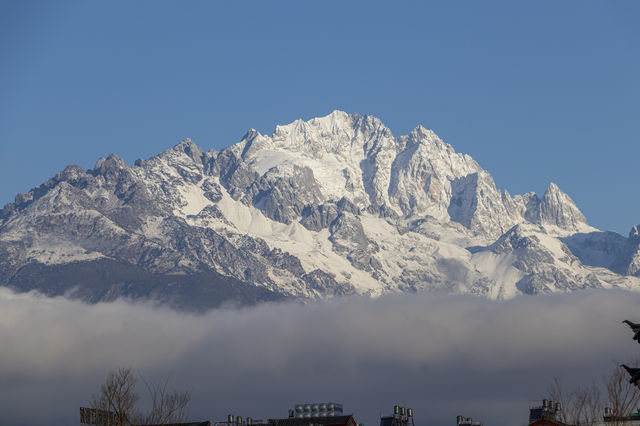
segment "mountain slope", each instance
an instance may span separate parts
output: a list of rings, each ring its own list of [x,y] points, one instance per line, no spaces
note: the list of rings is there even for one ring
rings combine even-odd
[[[200,309],[227,301],[246,303],[286,298],[317,299],[356,293],[374,295],[398,291],[441,291],[504,298],[523,293],[566,291],[589,287],[619,287],[636,289],[639,285],[637,232],[628,238],[599,232],[590,226],[574,202],[552,182],[542,198],[532,193],[513,196],[497,189],[491,175],[468,156],[457,152],[433,133],[419,126],[406,136],[395,137],[377,118],[335,111],[327,116],[277,127],[270,137],[251,129],[240,142],[224,150],[204,152],[189,139],[147,160],[137,160],[132,167],[115,155],[99,160],[90,171],[71,165],[51,179],[17,198],[0,211],[0,283],[22,290],[36,289],[50,295],[65,294],[93,302],[117,297],[152,298],[174,306]],[[87,265],[96,265],[102,276],[97,287],[73,274],[87,274]],[[129,269],[129,274],[111,272]]]

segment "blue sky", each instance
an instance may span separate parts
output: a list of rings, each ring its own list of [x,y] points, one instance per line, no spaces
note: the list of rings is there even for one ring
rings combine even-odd
[[[631,226],[640,222],[640,198],[638,194],[640,143],[637,130],[640,114],[640,2],[634,1],[438,2],[350,2],[83,1],[0,1],[0,205],[12,201],[16,193],[27,191],[72,163],[89,169],[99,157],[115,152],[131,163],[137,158],[147,158],[190,136],[204,149],[225,147],[239,140],[249,127],[269,134],[276,125],[327,114],[334,109],[378,116],[398,136],[421,124],[435,131],[458,151],[471,155],[494,176],[497,186],[515,194],[534,190],[541,194],[551,180],[571,195],[594,226],[627,234]]]

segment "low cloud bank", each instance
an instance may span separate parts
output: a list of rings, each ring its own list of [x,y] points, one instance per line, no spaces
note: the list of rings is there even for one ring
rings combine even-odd
[[[499,302],[470,297],[423,294],[388,296],[377,299],[349,298],[315,305],[271,304],[249,309],[213,311],[205,315],[190,315],[144,305],[119,302],[90,306],[60,298],[51,299],[31,294],[15,294],[0,288],[0,424],[78,424],[78,407],[87,405],[110,369],[128,365],[148,380],[164,379],[170,372],[173,388],[192,390],[191,418],[221,420],[229,413],[257,418],[284,417],[296,402],[337,401],[368,426],[378,425],[380,413],[388,413],[394,403],[414,407],[417,425],[452,425],[459,413],[490,425],[524,425],[527,421],[529,400],[546,398],[549,386],[556,375],[571,385],[597,380],[618,360],[628,360],[640,354],[640,346],[630,340],[631,332],[619,322],[624,319],[640,320],[640,294],[614,291],[594,291],[552,296],[525,297]]]

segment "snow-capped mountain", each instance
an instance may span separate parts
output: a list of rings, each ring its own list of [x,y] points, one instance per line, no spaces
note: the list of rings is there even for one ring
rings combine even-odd
[[[90,301],[109,300],[117,297],[154,298],[178,307],[205,309],[229,300],[247,303],[285,298],[316,299],[355,293],[373,295],[402,291],[439,291],[476,294],[494,298],[595,287],[640,288],[640,238],[636,227],[628,238],[591,228],[571,198],[552,183],[541,198],[533,193],[513,196],[497,189],[491,175],[468,156],[457,152],[431,131],[419,126],[408,135],[396,137],[378,118],[335,111],[327,116],[277,127],[271,136],[250,129],[240,142],[222,150],[204,152],[189,139],[147,160],[137,160],[132,167],[115,155],[100,159],[90,171],[72,165],[41,185],[18,197],[0,211],[0,283],[21,291],[36,289],[48,295],[65,294]]]

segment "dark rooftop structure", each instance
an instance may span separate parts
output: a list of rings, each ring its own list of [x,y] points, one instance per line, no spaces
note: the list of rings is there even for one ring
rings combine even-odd
[[[318,426],[358,426],[351,413],[346,415],[334,416],[295,417],[272,419],[268,419],[266,422],[262,421],[254,421],[247,418],[248,422],[240,424],[236,422],[216,422],[214,426],[307,426],[311,425]]]
[[[460,415],[456,417],[456,422],[457,426],[482,426],[482,423],[477,421],[472,421],[474,420],[470,417],[465,417]]]
[[[295,405],[294,409],[290,409],[287,418],[268,419],[266,422],[248,417],[244,419],[240,416],[236,416],[229,414],[226,422],[216,422],[214,426],[358,426],[352,414],[342,414],[343,408],[341,404],[335,403],[310,403]]]
[[[555,402],[551,400],[544,399],[541,401],[535,401],[530,403],[530,407],[529,424],[561,424],[558,418],[562,409],[560,402]],[[539,423],[540,420],[550,422],[548,423]]]
[[[161,425],[160,424],[156,425],[149,424],[141,425],[131,425],[134,426],[211,426],[211,423],[208,421],[201,421],[203,422],[198,422],[178,423],[165,423]]]
[[[335,416],[302,417],[297,417],[277,419],[269,419],[267,423],[268,426],[306,426],[311,425],[334,426],[358,426],[351,413],[347,415]]]
[[[413,408],[408,408],[402,407],[398,405],[394,405],[394,410],[392,415],[381,416],[380,422],[380,426],[415,426],[413,415]]]

